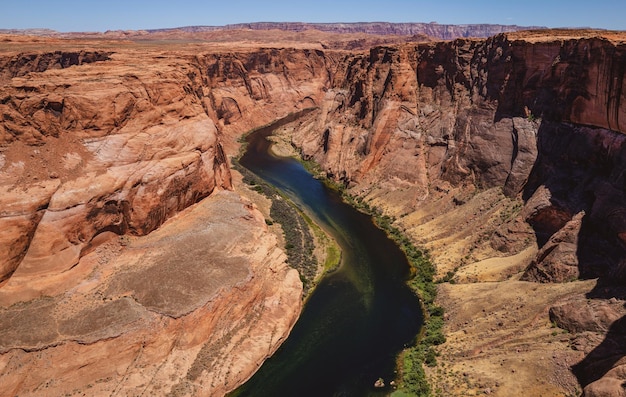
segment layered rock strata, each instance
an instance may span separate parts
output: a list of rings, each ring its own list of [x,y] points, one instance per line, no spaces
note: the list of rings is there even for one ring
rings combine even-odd
[[[465,374],[465,385],[433,373],[432,381],[444,394],[467,393],[469,389],[486,390],[497,395],[517,395],[539,379],[537,393],[576,393],[576,381],[567,369],[592,351],[595,342],[584,343],[585,349],[569,349],[570,341],[551,330],[546,308],[559,306],[561,300],[591,292],[589,283],[570,283],[557,287],[532,286],[515,280],[558,282],[598,278],[598,284],[620,284],[626,249],[623,239],[623,184],[624,96],[624,38],[616,34],[598,37],[589,32],[553,32],[500,35],[483,41],[470,40],[375,49],[356,57],[328,91],[317,116],[304,121],[292,141],[322,166],[328,176],[344,182],[352,192],[396,218],[396,224],[430,249],[441,275],[464,284],[441,284],[439,301],[449,309],[448,342],[439,349],[451,373]],[[576,374],[587,395],[600,395],[590,381],[602,382],[604,389],[620,381],[586,377]],[[484,306],[490,295],[481,282],[499,281],[500,303]],[[604,295],[602,287],[593,287],[592,297],[624,299],[612,289]],[[528,288],[535,296],[529,313],[521,295]],[[548,350],[553,364],[528,366],[544,359]],[[587,361],[603,360],[596,349]],[[617,369],[608,371],[613,380],[621,372]],[[485,318],[485,324],[462,313]],[[552,389],[547,379],[560,379]],[[525,338],[538,341],[530,345]]]
[[[276,247],[275,237],[267,232],[261,214],[233,192],[220,191],[185,211],[148,236],[133,238],[119,238],[111,232],[101,234],[89,253],[85,254],[74,268],[57,276],[58,291],[2,308],[0,312],[0,356],[3,395],[143,395],[223,395],[244,381],[278,346],[297,318],[302,286],[296,271],[287,267],[284,253]]]
[[[233,152],[237,152],[236,135],[276,118],[276,109],[259,105],[261,98],[296,110],[312,99],[298,79],[307,80],[315,93],[320,90],[306,73],[299,77],[289,77],[287,68],[251,79],[240,59],[248,60],[245,67],[270,68],[285,52],[280,50],[237,55],[172,52],[136,48],[120,53],[94,51],[17,53],[4,55],[0,134],[1,244],[1,375],[4,391],[11,395],[71,394],[160,394],[223,395],[247,379],[280,344],[290,330],[301,308],[302,284],[295,270],[287,268],[285,258],[259,212],[231,191],[230,171],[221,141]],[[263,110],[256,119],[245,119],[230,136],[221,139],[219,129],[234,130],[235,108],[250,112],[248,106]],[[211,91],[212,79],[221,79],[222,87]],[[302,87],[292,91],[291,84]]]
[[[89,64],[77,68],[38,70],[23,77],[14,77],[2,90],[2,124],[0,128],[0,141],[3,146],[0,179],[3,212],[0,221],[3,260],[0,277],[4,281],[0,299],[5,305],[46,294],[46,278],[69,270],[75,265],[94,237],[103,232],[143,235],[155,229],[169,217],[210,194],[215,189],[229,189],[230,178],[225,156],[217,137],[217,129],[183,81],[187,80],[182,62],[155,66],[148,68],[134,68],[118,63],[117,67]]]
[[[254,49],[247,46],[178,45],[125,44],[126,48],[4,54],[0,97],[0,183],[2,206],[0,222],[1,275],[0,298],[5,316],[1,375],[17,394],[37,393],[48,387],[55,392],[84,392],[95,385],[106,391],[219,395],[247,377],[285,336],[299,308],[301,285],[293,271],[287,270],[258,213],[233,197],[226,157],[239,151],[238,139],[244,132],[305,108],[318,108],[297,122],[291,142],[320,164],[328,177],[344,182],[351,192],[396,218],[395,224],[430,250],[440,276],[453,282],[439,285],[439,302],[447,308],[447,343],[439,347],[442,371],[431,371],[431,381],[444,395],[482,391],[497,395],[574,393],[581,385],[589,396],[618,390],[623,355],[608,348],[621,340],[623,259],[625,255],[623,211],[624,37],[610,32],[549,31],[501,35],[486,39],[372,48],[368,53],[321,51],[316,43],[309,48]],[[233,238],[219,246],[208,244],[193,217],[209,224],[227,222],[214,233]],[[224,289],[194,284],[188,275],[224,275]],[[73,351],[81,353],[65,366],[48,366],[36,375],[27,369],[70,356]],[[72,377],[90,356],[90,384]],[[19,331],[41,317],[36,333],[27,338]],[[174,252],[192,267],[178,275],[180,264],[164,251]],[[202,207],[215,202],[206,216],[184,209]],[[236,307],[218,325],[216,316],[228,307]],[[245,223],[240,240],[228,228]],[[190,282],[191,293],[182,295],[176,286]],[[198,265],[198,257],[210,259],[210,271]],[[172,216],[181,225],[158,228]],[[70,390],[52,381],[58,378],[75,388]],[[103,366],[102,356],[117,357]],[[551,284],[581,278],[590,280]]]

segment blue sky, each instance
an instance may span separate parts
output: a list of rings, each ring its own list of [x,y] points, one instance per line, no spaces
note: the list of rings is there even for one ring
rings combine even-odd
[[[48,28],[60,31],[102,31],[118,29],[146,29],[201,25],[220,25],[245,22],[273,21],[328,22],[360,22],[377,21],[400,22],[436,22],[448,24],[485,23],[528,25],[555,27],[591,27],[621,30],[626,30],[626,0],[432,0],[428,1],[416,0],[351,0],[347,1],[333,0],[282,1],[222,0],[215,1],[203,0],[0,0],[0,28]]]

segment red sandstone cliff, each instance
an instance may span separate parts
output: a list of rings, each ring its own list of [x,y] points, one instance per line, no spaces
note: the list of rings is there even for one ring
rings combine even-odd
[[[484,280],[516,283],[510,277],[527,266],[521,280],[549,282],[600,278],[590,297],[622,299],[623,262],[626,257],[624,189],[624,93],[626,48],[623,39],[615,36],[596,37],[593,32],[553,32],[501,35],[485,40],[458,40],[451,42],[371,49],[370,53],[355,57],[342,75],[335,78],[316,117],[310,117],[294,135],[293,141],[320,164],[328,175],[349,185],[351,191],[396,217],[398,226],[431,248],[441,275],[458,270],[457,280]],[[589,356],[578,365],[576,373],[587,395],[600,395],[620,379],[618,370],[597,362],[608,359],[617,364],[622,351],[608,352],[608,345],[622,337],[616,326],[611,326],[610,341],[597,347],[597,337],[579,333],[574,337]],[[539,359],[517,336],[520,326],[531,336],[538,323],[512,315],[522,325],[489,329],[493,336],[462,342],[458,346],[472,346],[486,362],[501,360],[507,354],[494,352],[493,347],[528,351],[528,359]],[[441,286],[442,301],[454,311],[453,296],[468,299],[459,290],[481,291],[481,287]],[[560,307],[560,299],[581,292],[577,284],[571,284],[557,296],[536,295],[539,303]],[[497,395],[521,393],[523,386],[506,385],[497,389]],[[522,208],[497,195],[493,188],[512,198],[522,197],[527,204]],[[571,304],[567,312],[571,320],[559,320],[567,330],[578,320]],[[505,307],[494,307],[492,316],[505,318],[511,314]],[[497,384],[498,380],[476,374],[478,384]],[[529,256],[526,249],[535,240],[540,246],[537,255]],[[564,362],[580,360],[578,353],[570,352]],[[536,376],[521,361],[525,372],[515,377]],[[447,352],[464,357],[468,354],[451,347]],[[561,387],[574,391],[571,381]],[[500,260],[501,264],[494,258],[519,253]],[[464,331],[473,336],[472,325]],[[527,286],[515,284],[522,291]],[[448,384],[451,393],[456,386]]]
[[[0,377],[9,394],[120,393],[223,395],[248,378],[285,338],[300,312],[302,285],[296,271],[285,266],[285,257],[258,210],[230,190],[232,183],[226,156],[238,153],[238,137],[251,129],[319,102],[336,61],[317,50],[274,49],[226,51],[208,46],[199,52],[195,47],[123,45],[113,51],[75,49],[75,42],[44,41],[60,50],[41,49],[41,39],[8,38],[3,47],[0,98],[0,202],[0,270],[0,355],[3,365]]]
[[[215,63],[214,55],[198,56],[192,52],[163,52],[138,48],[124,51],[55,51],[7,52],[1,56],[3,86],[0,90],[0,201],[3,207],[0,216],[0,354],[3,395],[147,393],[158,394],[165,392],[199,395],[222,395],[244,381],[277,348],[291,328],[300,310],[302,286],[296,271],[287,267],[284,256],[257,209],[231,191],[231,177],[218,128],[233,129],[232,106],[242,109],[270,93],[280,103],[308,97],[279,92],[290,83],[305,86],[288,75],[242,81],[241,94],[251,102],[239,99],[237,78],[249,76],[245,70],[206,72],[205,65],[229,68],[238,62]],[[270,106],[255,120],[242,121],[236,134],[273,119]],[[227,80],[224,97],[210,86],[211,78]],[[260,52],[256,55],[266,67],[273,58]],[[233,148],[235,136],[224,140]]]
[[[418,193],[414,201],[405,203],[407,210],[416,209],[417,201],[426,199],[435,184],[448,183],[453,187],[470,184],[481,189],[500,187],[508,197],[522,193],[536,208],[526,210],[527,220],[534,228],[542,243],[580,211],[587,211],[590,227],[603,228],[608,240],[620,239],[626,227],[621,217],[620,197],[623,184],[619,174],[626,107],[622,100],[624,46],[599,38],[546,40],[535,43],[502,35],[483,41],[459,40],[455,42],[372,49],[369,55],[356,56],[342,78],[336,78],[322,105],[321,115],[296,137],[296,143],[325,167],[328,174],[355,186],[356,191],[364,192],[380,183],[398,187],[411,186]],[[604,268],[586,276],[593,277],[612,270],[608,262]],[[624,253],[617,244],[612,267]],[[548,183],[549,196],[540,196]],[[586,175],[583,181],[573,175]]]
[[[3,383],[10,384],[12,393],[68,392],[58,379],[82,392],[97,385],[97,392],[167,391],[205,395],[222,394],[244,379],[287,333],[298,311],[301,285],[268,234],[259,213],[228,193],[231,183],[226,157],[238,151],[237,139],[247,131],[305,107],[319,108],[297,123],[292,142],[322,165],[328,176],[344,181],[353,193],[388,212],[411,237],[430,248],[442,276],[451,270],[458,284],[441,284],[439,297],[449,311],[447,332],[458,344],[443,345],[444,363],[496,395],[572,392],[568,365],[580,362],[576,374],[590,396],[622,381],[617,364],[623,355],[608,348],[622,337],[618,319],[621,315],[625,223],[623,213],[624,45],[617,35],[567,31],[500,35],[489,39],[375,48],[365,54],[304,48],[259,49],[246,46],[156,46],[127,44],[114,50],[67,50],[67,42],[57,51],[3,49],[0,97],[0,202],[1,275]],[[195,285],[188,297],[162,286],[164,278],[187,287],[190,275],[200,275],[207,262],[223,281],[223,288]],[[582,293],[590,290],[588,282],[540,286],[533,281],[568,281],[579,277],[605,280],[589,296],[617,299],[583,307]],[[551,339],[549,307],[553,321],[572,332],[571,339]],[[47,360],[69,362],[35,374],[30,370]],[[216,233],[198,236],[198,216]],[[581,312],[604,316],[590,326]],[[246,224],[238,240],[230,240],[232,229]],[[37,331],[25,339],[23,331],[37,323]],[[242,351],[253,352],[242,361],[234,358]],[[181,261],[189,266],[182,275],[176,272]],[[443,379],[450,392],[462,390]],[[554,361],[541,361],[548,348]],[[505,360],[513,360],[517,372],[512,373]],[[120,357],[102,366],[102,357]],[[221,236],[214,245],[204,246],[215,236]],[[172,262],[171,252],[186,260]],[[67,359],[76,350],[80,359]],[[563,382],[548,386],[553,377]]]

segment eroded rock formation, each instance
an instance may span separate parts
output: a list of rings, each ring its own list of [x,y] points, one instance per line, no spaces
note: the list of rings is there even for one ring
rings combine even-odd
[[[244,381],[279,344],[291,328],[300,310],[302,285],[295,270],[290,270],[259,212],[232,193],[230,173],[216,123],[234,124],[232,108],[248,111],[246,101],[229,100],[210,90],[212,77],[227,79],[224,89],[235,92],[242,77],[242,98],[271,100],[272,83],[279,93],[287,84],[286,67],[270,83],[259,76],[247,81],[249,71],[242,69],[221,73],[220,66],[237,64],[211,59],[212,72],[202,69],[204,61],[190,53],[162,56],[157,52],[37,52],[4,55],[0,137],[0,182],[2,209],[0,223],[2,330],[2,381],[5,393],[24,395],[79,393],[190,393],[196,395],[222,395]],[[246,66],[250,68],[271,66],[272,58],[259,53]],[[273,119],[270,108],[267,115],[241,124],[237,133]],[[313,99],[297,94],[274,95],[275,100]],[[175,215],[177,220],[160,226]]]
[[[598,278],[600,283],[621,283],[626,247],[623,240],[624,186],[623,176],[624,106],[624,38],[596,37],[585,32],[553,32],[500,35],[483,41],[472,40],[372,49],[369,54],[355,57],[342,78],[335,78],[317,117],[308,119],[294,137],[294,143],[323,166],[328,175],[344,182],[353,192],[398,218],[397,224],[430,248],[442,275],[460,269],[460,281],[502,281],[526,267],[522,280],[556,282]],[[509,357],[506,353],[493,352],[494,347],[526,352],[528,360],[539,360],[540,354],[517,337],[520,325],[505,326],[506,321],[497,322],[503,334],[490,330],[493,336],[459,342],[457,346],[443,351],[467,358],[467,347],[487,362]],[[467,293],[484,293],[479,286],[441,286],[442,302],[454,311],[455,300],[467,300]],[[576,284],[536,295],[537,301],[549,306],[568,296],[585,292]],[[505,306],[494,308],[490,315],[524,323],[529,335],[538,334],[538,325],[510,313]],[[496,389],[499,396],[521,393],[524,386],[513,381]],[[582,357],[571,351],[562,358],[556,351],[552,357],[566,367]],[[499,373],[492,379],[476,373],[476,385],[496,384],[508,375]],[[488,193],[495,188],[511,198],[523,197],[527,205],[508,205],[503,197]],[[472,338],[485,331],[480,324],[465,323]],[[536,376],[521,360],[516,377]],[[575,392],[574,380],[561,380],[560,389]],[[537,241],[540,252],[530,256],[525,249]],[[554,365],[551,377],[564,379]],[[462,392],[451,384],[446,384],[447,392]],[[588,386],[586,393],[593,396],[597,386]],[[594,362],[603,354],[594,349]],[[466,372],[467,365],[458,365],[459,372]],[[590,379],[579,377],[584,388]],[[612,298],[596,293],[595,298]],[[507,253],[515,255],[495,260]]]
[[[440,347],[449,378],[431,378],[449,394],[484,389],[496,395],[575,393],[577,385],[568,367],[578,364],[576,375],[590,397],[621,383],[620,353],[603,362],[610,345],[622,337],[619,287],[624,278],[626,223],[624,201],[624,40],[618,33],[551,31],[501,35],[486,39],[376,47],[367,52],[321,51],[318,45],[266,49],[193,43],[157,46],[125,42],[125,48],[78,50],[63,42],[62,50],[3,51],[0,96],[0,259],[1,346],[2,382],[15,394],[87,392],[141,392],[220,395],[244,380],[287,334],[299,310],[301,285],[295,273],[287,268],[259,213],[234,195],[226,157],[239,151],[238,139],[244,132],[305,108],[318,108],[297,122],[291,142],[320,164],[328,177],[344,182],[351,192],[387,212],[408,235],[430,249],[440,275],[457,282],[440,284],[440,301],[447,309],[448,343]],[[591,299],[616,298],[608,305],[599,300],[578,309],[586,292]],[[550,320],[573,334],[567,337],[553,330]],[[548,283],[600,277],[598,287],[591,281]],[[456,374],[465,374],[465,384],[455,384]],[[37,322],[37,333],[20,332]],[[103,366],[102,357],[116,357]],[[68,362],[62,367],[46,362]]]
[[[110,231],[102,234],[74,268],[55,276],[56,291],[0,309],[0,355],[2,362],[3,395],[123,394],[222,395],[244,381],[276,347],[297,318],[302,286],[296,271],[287,267],[284,253],[277,248],[274,236],[267,233],[261,215],[232,192],[220,191],[171,220],[149,236],[134,238],[119,238]]]
[[[42,72],[39,62],[33,62],[35,70],[25,77],[14,77],[3,89],[1,139],[4,149],[2,153],[2,199],[5,203],[1,220],[3,258],[1,280],[5,280],[1,299],[6,305],[25,299],[13,291],[22,289],[21,284],[28,284],[31,299],[42,293],[36,280],[44,284],[46,277],[70,269],[78,263],[81,253],[95,236],[106,231],[124,234],[143,235],[155,229],[169,217],[210,194],[216,188],[228,188],[231,181],[224,153],[218,140],[215,126],[205,113],[189,85],[180,84],[180,79],[187,80],[184,71],[175,67],[120,71],[89,64],[76,69],[56,69],[53,62],[46,64],[53,68]],[[24,237],[15,242],[15,230]]]
[[[0,270],[2,384],[9,393],[23,395],[89,393],[223,395],[247,379],[287,336],[301,308],[302,284],[295,270],[289,269],[261,214],[234,193],[226,155],[237,154],[239,135],[285,114],[317,105],[336,61],[315,50],[280,49],[227,51],[166,48],[137,45],[112,51],[73,49],[74,43],[10,38],[2,58],[4,86],[0,90],[0,202]],[[12,45],[32,46],[31,52],[11,52]],[[39,48],[41,42],[59,44],[60,51]]]

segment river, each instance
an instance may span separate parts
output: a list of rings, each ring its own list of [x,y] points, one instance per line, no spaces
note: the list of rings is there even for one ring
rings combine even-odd
[[[256,131],[247,137],[248,146],[239,163],[282,191],[317,223],[336,239],[343,252],[340,268],[324,277],[308,299],[299,318],[287,340],[250,380],[234,392],[231,396],[276,396],[381,396],[390,394],[394,388],[388,383],[395,378],[397,356],[406,345],[412,343],[422,324],[422,314],[418,298],[405,284],[409,273],[409,265],[402,251],[373,222],[371,218],[343,202],[339,194],[311,176],[297,160],[290,158],[279,158],[269,153],[270,143],[266,138],[279,126],[291,120],[287,119]],[[387,386],[377,389],[374,384],[378,378],[383,378]]]

